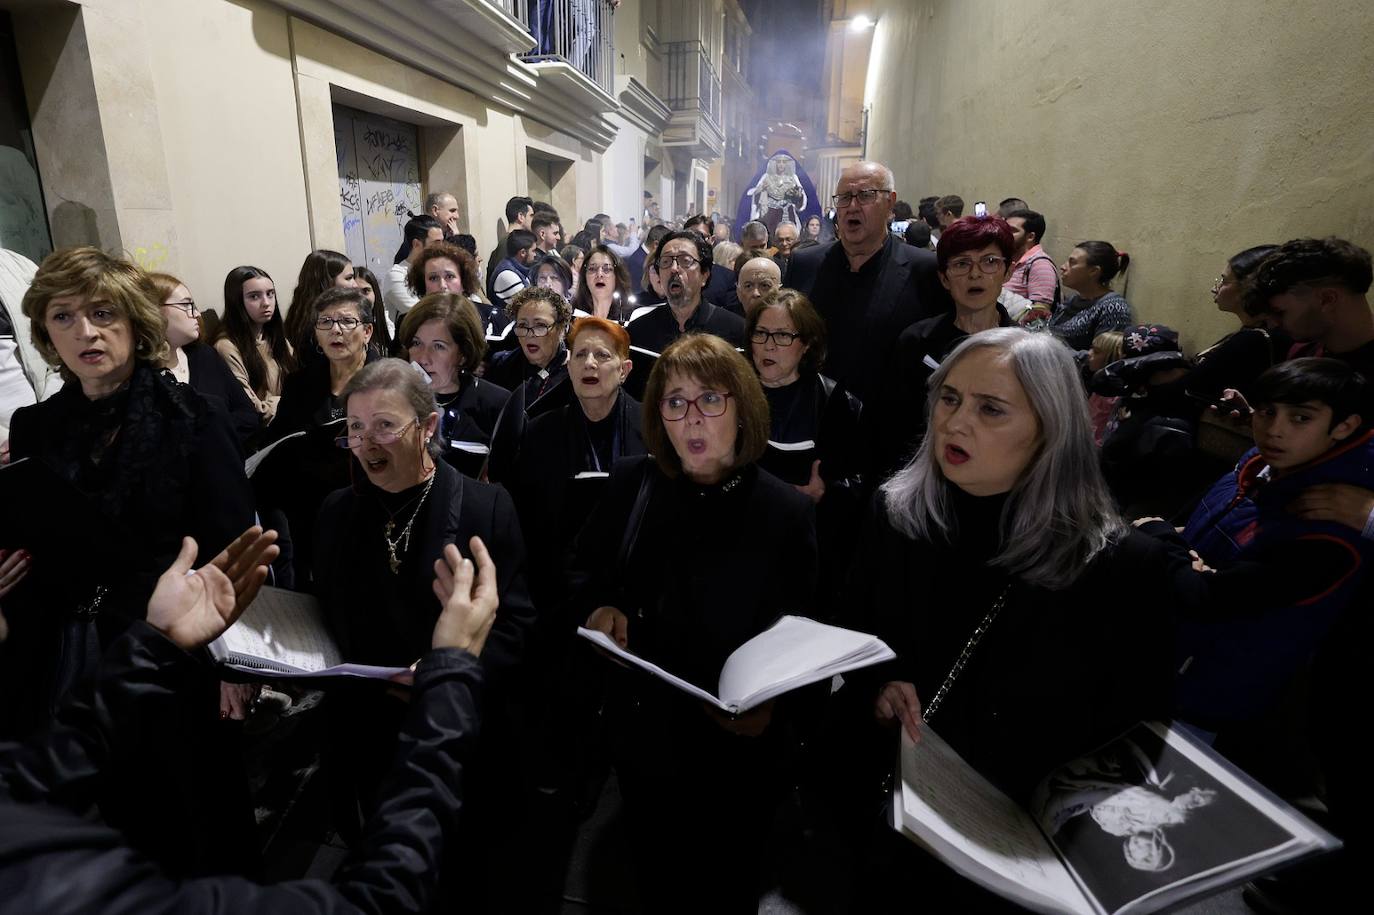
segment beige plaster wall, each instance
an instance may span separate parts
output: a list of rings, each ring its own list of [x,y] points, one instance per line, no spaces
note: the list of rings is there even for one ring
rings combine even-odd
[[[569,164],[552,197],[572,223],[602,209],[606,182],[599,155],[570,136],[483,101],[471,93],[281,11],[267,0],[84,0],[80,3],[43,3],[16,14],[23,72],[54,240],[60,246],[87,242],[124,251],[148,267],[181,275],[201,304],[221,306],[223,277],[231,267],[245,262],[264,267],[275,277],[283,302],[288,302],[301,262],[312,247],[344,248],[331,105],[336,101],[419,125],[424,190],[451,190],[459,199],[463,228],[476,236],[482,253],[494,247],[508,197],[526,192],[526,148],[536,148]]]
[[[1204,345],[1234,327],[1233,319],[1215,312],[1207,291],[1229,255],[1252,245],[1310,234],[1338,234],[1374,246],[1374,25],[1367,0],[1158,0],[1151,2],[1056,0],[880,0],[865,98],[871,105],[869,155],[893,166],[902,198],[913,201],[926,194],[959,193],[966,201],[1021,196],[1047,215],[1049,252],[1062,259],[1076,240],[1106,238],[1133,256],[1127,295],[1142,319],[1179,327],[1190,347]]]
[[[242,264],[258,265],[274,277],[284,308],[303,259],[311,248],[286,16],[268,2],[186,2],[182,0],[140,0],[142,15],[150,40],[147,52],[161,134],[147,151],[161,157],[178,237],[160,267],[185,279],[199,303],[223,310],[223,280],[229,269]],[[147,157],[138,166],[151,171],[157,164]],[[120,104],[109,104],[106,111],[118,119]],[[160,259],[151,253],[142,257],[151,263]]]

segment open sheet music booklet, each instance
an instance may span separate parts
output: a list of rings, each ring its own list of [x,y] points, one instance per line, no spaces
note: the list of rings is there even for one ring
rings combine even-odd
[[[310,595],[265,586],[236,622],[207,648],[221,666],[267,679],[288,678],[357,677],[372,679],[389,679],[406,672],[408,668],[394,668],[344,663],[338,648],[327,630],[317,601]]]
[[[824,624],[803,617],[783,616],[769,629],[746,642],[733,652],[723,666],[718,685],[718,695],[714,695],[646,660],[623,649],[603,633],[579,627],[578,634],[609,653],[688,693],[731,714],[743,713],[789,691],[856,669],[889,660],[895,656],[889,647],[874,636]]]
[[[894,789],[894,827],[960,873],[995,893],[1037,912],[1130,915],[1153,912],[1206,896],[1300,858],[1339,847],[1340,843],[1181,730],[1156,723],[1142,723],[1085,757],[1058,768],[1039,783],[1028,812],[975,771],[927,725],[917,745],[902,733],[899,780]]]

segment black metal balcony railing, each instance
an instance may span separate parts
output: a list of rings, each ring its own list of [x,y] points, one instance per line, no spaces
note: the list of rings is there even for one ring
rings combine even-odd
[[[700,109],[719,129],[721,122],[721,81],[710,61],[703,44],[699,41],[665,42],[665,63],[667,70],[667,104],[674,111]]]
[[[527,23],[537,45],[529,52],[519,56],[528,63],[561,62],[569,64],[587,76],[609,95],[612,91],[614,50],[612,8],[606,0],[499,0],[509,13]]]

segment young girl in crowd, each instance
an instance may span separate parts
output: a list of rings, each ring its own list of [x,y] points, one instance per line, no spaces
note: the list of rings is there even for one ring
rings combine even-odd
[[[357,288],[355,269],[347,256],[336,251],[322,249],[310,252],[303,263],[285,320],[286,333],[299,363],[305,365],[314,362],[317,352],[314,328],[315,311],[313,302],[326,290],[335,287],[350,289]]]
[[[1093,341],[1088,360],[1088,375],[1089,379],[1108,365],[1122,359],[1124,335],[1122,331],[1107,331],[1096,336]],[[1089,407],[1093,430],[1095,444],[1101,445],[1106,427],[1121,398],[1097,393],[1089,393]]]
[[[374,332],[371,348],[382,357],[396,356],[395,328],[390,316],[383,307],[383,296],[376,276],[366,266],[355,266],[355,282],[369,304],[375,317]]]
[[[188,288],[177,278],[167,273],[153,273],[148,275],[157,292],[167,324],[166,338],[171,351],[163,364],[180,383],[188,384],[202,394],[216,398],[227,411],[240,442],[245,444],[259,429],[261,424],[258,412],[224,362],[213,349],[202,344],[201,312],[197,307]]]
[[[224,281],[224,317],[214,346],[261,416],[263,425],[271,423],[275,416],[284,377],[295,368],[295,359],[285,331],[272,278],[262,269],[252,266],[239,266],[229,272]]]

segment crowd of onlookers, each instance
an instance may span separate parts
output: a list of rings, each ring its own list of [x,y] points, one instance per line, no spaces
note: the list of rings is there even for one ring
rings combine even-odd
[[[8,253],[0,263],[0,487],[12,518],[0,542],[0,734],[27,741],[0,751],[0,885],[33,900],[77,884],[76,908],[176,893],[182,910],[274,905],[295,910],[403,910],[435,904],[515,912],[556,908],[570,851],[612,768],[625,806],[630,866],[646,911],[752,910],[762,886],[777,885],[819,910],[895,906],[881,868],[921,866],[937,897],[963,909],[988,903],[890,840],[874,789],[891,764],[893,727],[935,727],[973,766],[1015,795],[1050,767],[1146,718],[1175,718],[1284,796],[1304,798],[1349,847],[1329,870],[1252,892],[1256,907],[1287,890],[1313,900],[1350,886],[1359,834],[1348,705],[1355,699],[1374,536],[1374,322],[1369,251],[1345,239],[1270,239],[1221,263],[1209,296],[1236,329],[1194,353],[1125,297],[1131,257],[1113,243],[1089,238],[1054,256],[1043,247],[1049,217],[1014,197],[992,208],[951,195],[904,203],[886,166],[864,161],[844,170],[824,213],[778,223],[594,215],[570,235],[552,206],[513,196],[496,249],[480,255],[451,194],[435,193],[405,224],[392,267],[381,277],[337,251],[310,251],[287,289],[255,265],[235,266],[213,292],[90,247],[59,250],[35,267]],[[593,629],[711,692],[730,652],[789,612],[879,634],[898,658],[846,677],[842,688],[797,690],[743,716],[724,716],[579,647],[577,626]],[[202,648],[240,613],[261,583],[314,595],[347,662],[415,669],[413,684],[249,682],[214,669]],[[348,845],[354,856],[333,884],[281,880],[283,836]]]

